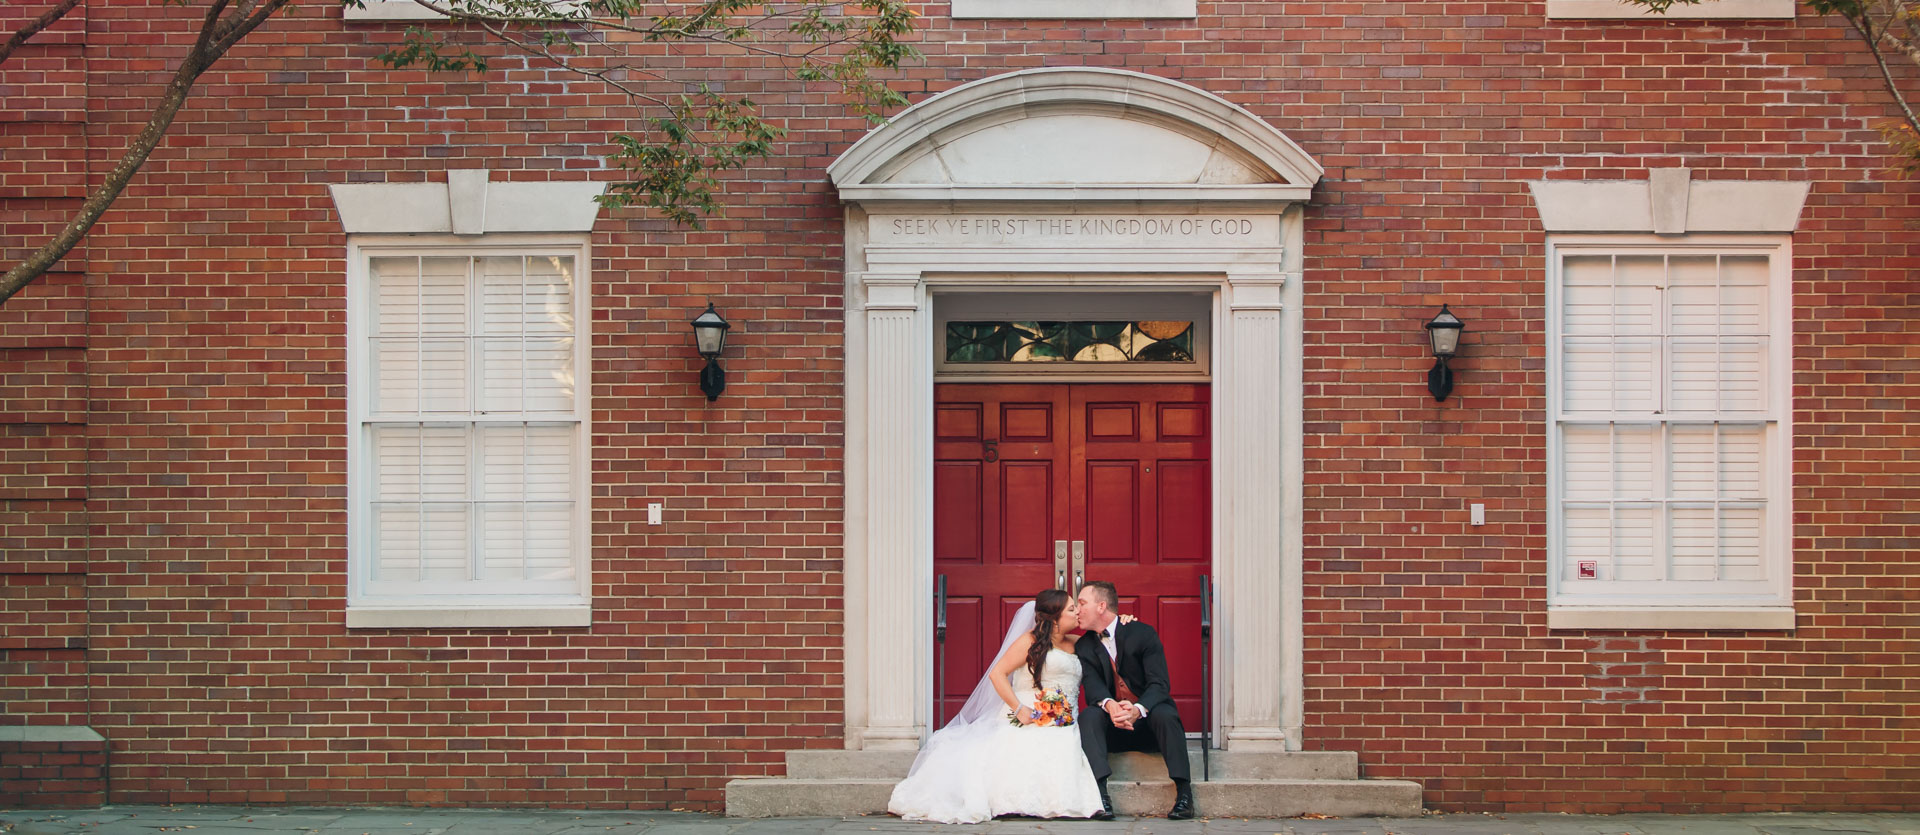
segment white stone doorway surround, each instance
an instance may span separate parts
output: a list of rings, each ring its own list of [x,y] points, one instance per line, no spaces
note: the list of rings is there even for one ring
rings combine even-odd
[[[1302,150],[1258,116],[1198,88],[1145,74],[1104,69],[1050,67],[990,77],[927,99],[861,139],[828,169],[846,208],[846,745],[853,750],[914,750],[928,731],[933,666],[932,531],[933,296],[937,292],[1076,292],[1176,290],[1211,294],[1214,421],[1214,570],[1218,592],[1211,670],[1217,740],[1229,750],[1300,751],[1303,716],[1302,617],[1301,256],[1304,204],[1324,170]]]

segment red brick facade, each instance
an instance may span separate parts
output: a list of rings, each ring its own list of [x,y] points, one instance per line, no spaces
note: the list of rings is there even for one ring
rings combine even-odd
[[[86,739],[73,738],[36,740],[0,735],[0,808],[76,808],[102,805],[107,800],[107,766],[110,745],[96,734],[66,733],[54,736],[91,737]],[[18,727],[6,731],[22,731]]]
[[[899,74],[913,99],[1011,69],[1075,65],[1127,68],[1183,81],[1251,109],[1328,169],[1306,213],[1306,665],[1308,748],[1358,750],[1369,775],[1420,780],[1434,809],[1583,811],[1920,810],[1920,437],[1912,407],[1920,392],[1920,187],[1889,175],[1876,124],[1895,116],[1874,69],[1844,28],[1803,10],[1798,21],[1645,22],[1546,21],[1542,2],[1201,2],[1198,21],[950,21],[944,2],[922,6],[925,61]],[[448,168],[488,167],[510,181],[598,177],[606,132],[634,123],[622,102],[572,78],[505,59],[485,78],[385,71],[372,61],[405,26],[343,22],[332,4],[311,1],[253,35],[205,77],[163,146],[80,249],[0,311],[0,723],[92,726],[111,740],[114,802],[446,804],[718,809],[726,779],[780,773],[784,750],[842,745],[842,217],[823,168],[868,127],[826,92],[775,82],[747,90],[792,131],[775,156],[728,184],[725,218],[691,232],[631,210],[603,213],[592,239],[592,559],[595,613],[591,629],[345,629],[346,576],[345,242],[328,184],[435,181]],[[1793,245],[1793,554],[1798,628],[1792,632],[1549,632],[1546,627],[1545,238],[1526,180],[1635,178],[1679,164],[1701,179],[1794,180],[1813,184]],[[67,217],[146,115],[195,19],[175,6],[91,1],[0,67],[0,248],[10,262]],[[727,395],[710,407],[697,391],[687,320],[710,297],[737,322]],[[1445,300],[1470,323],[1455,399],[1436,405],[1426,392],[1423,320]],[[1459,508],[1485,502],[1490,524],[1470,529]],[[666,527],[645,526],[646,502],[667,502]],[[713,62],[739,77],[749,63],[727,54]]]

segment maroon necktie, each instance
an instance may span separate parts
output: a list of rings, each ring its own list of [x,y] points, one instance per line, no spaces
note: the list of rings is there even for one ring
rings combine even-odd
[[[1115,687],[1115,698],[1121,701],[1130,702],[1137,701],[1134,693],[1120,675],[1117,668],[1117,658],[1118,646],[1116,629],[1115,642],[1115,653],[1111,660],[1113,664]]]

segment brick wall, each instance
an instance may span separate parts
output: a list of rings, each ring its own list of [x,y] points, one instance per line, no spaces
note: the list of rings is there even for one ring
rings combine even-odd
[[[1917,188],[1886,177],[1874,124],[1893,116],[1857,48],[1828,22],[1546,23],[1541,2],[1202,3],[1199,22],[950,22],[943,2],[923,6],[925,62],[899,75],[914,98],[1024,66],[1091,64],[1165,74],[1243,104],[1303,145],[1329,172],[1307,214],[1308,747],[1359,750],[1370,775],[1421,779],[1430,806],[1459,810],[1920,809],[1919,646],[1915,437]],[[750,91],[793,131],[777,156],[732,179],[726,217],[695,233],[630,210],[604,213],[593,239],[593,554],[598,612],[591,630],[345,630],[344,242],[325,184],[429,181],[446,168],[484,166],[518,180],[595,176],[606,130],[638,122],[586,84],[503,57],[488,78],[385,72],[370,62],[405,26],[341,23],[327,3],[306,4],[254,35],[205,78],[171,135],[65,272],[0,311],[7,366],[0,477],[54,492],[8,499],[6,572],[86,576],[92,668],[82,681],[73,649],[6,649],[7,721],[89,722],[114,740],[114,801],[539,805],[717,809],[726,778],[779,773],[783,750],[841,745],[841,224],[822,169],[866,128],[825,92],[768,81]],[[1800,627],[1795,633],[1550,633],[1545,629],[1544,238],[1523,181],[1541,178],[1629,178],[1682,163],[1705,179],[1806,179],[1814,184],[1795,244],[1795,563]],[[10,106],[0,147],[35,149],[0,166],[0,210],[10,246],[58,217],[76,194],[68,123],[84,122],[90,171],[102,171],[143,117],[192,21],[175,7],[94,1],[85,19],[86,48],[50,43],[36,61],[0,67]],[[728,395],[710,407],[697,392],[686,320],[710,298],[737,324]],[[1455,398],[1436,406],[1426,394],[1423,322],[1444,300],[1470,322]],[[6,615],[56,637],[70,615],[39,580]],[[646,501],[665,501],[668,525],[644,527]],[[72,474],[84,449],[83,495],[54,483]],[[1487,503],[1489,525],[1467,528],[1467,503]],[[14,542],[45,542],[58,559],[23,555]]]
[[[109,746],[99,735],[83,728],[33,728],[0,727],[0,808],[75,808],[101,805],[106,802]]]
[[[83,243],[51,273],[0,307],[0,726],[85,724],[88,621],[86,479],[86,319],[85,278],[89,248]],[[0,258],[9,268],[33,249],[78,206],[86,185],[87,75],[84,46],[87,11],[84,5],[19,49],[0,69]],[[37,758],[41,753],[6,749],[0,739],[0,782],[17,783],[19,758]],[[0,10],[0,26],[9,34],[37,11],[14,3]],[[0,798],[19,794],[0,788]]]

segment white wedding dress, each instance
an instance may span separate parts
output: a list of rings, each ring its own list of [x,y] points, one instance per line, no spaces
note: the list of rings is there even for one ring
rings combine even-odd
[[[991,716],[976,710],[971,722],[965,709],[955,721],[932,736],[915,763],[911,775],[895,787],[887,810],[903,819],[958,823],[982,822],[1003,815],[1084,818],[1103,808],[1098,789],[1080,742],[1078,725],[1045,727],[1011,725],[1005,703],[994,693]],[[1038,688],[1024,663],[1009,676],[1009,682],[1022,705],[1032,705],[1041,690],[1060,689],[1077,711],[1083,663],[1072,653],[1052,648],[1043,664]]]

